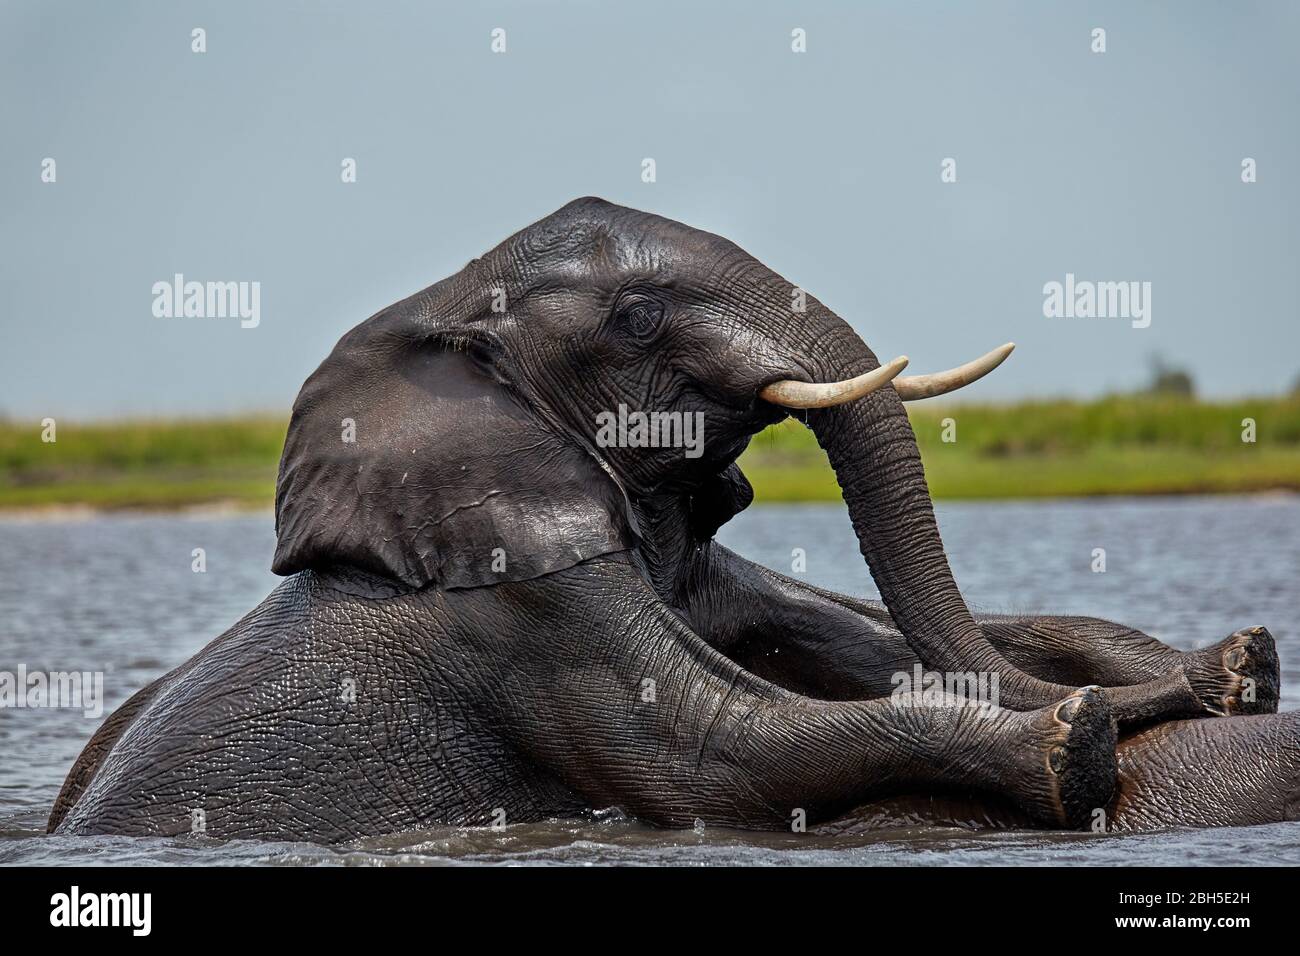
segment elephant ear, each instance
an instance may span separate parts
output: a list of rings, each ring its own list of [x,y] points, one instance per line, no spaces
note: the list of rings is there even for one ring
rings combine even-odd
[[[692,497],[690,507],[690,517],[692,532],[697,540],[706,541],[712,538],[720,527],[751,504],[754,496],[752,487],[737,464],[733,463],[724,470],[708,479]]]
[[[466,588],[537,577],[636,544],[636,526],[624,491],[593,451],[546,422],[502,377],[489,352],[444,332],[445,321],[435,317],[438,286],[378,314],[349,333],[303,387],[295,406],[280,467],[276,498],[277,547],[272,568],[278,574],[348,565],[419,587]]]

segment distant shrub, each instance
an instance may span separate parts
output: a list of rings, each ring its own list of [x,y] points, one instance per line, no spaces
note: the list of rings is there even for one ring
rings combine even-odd
[[[1152,368],[1150,382],[1146,391],[1152,394],[1174,396],[1193,397],[1195,393],[1194,381],[1190,373],[1184,369],[1176,368],[1168,365],[1158,357],[1152,360]]]

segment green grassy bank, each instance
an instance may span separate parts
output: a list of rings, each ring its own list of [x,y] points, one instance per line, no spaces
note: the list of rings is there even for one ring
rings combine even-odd
[[[219,502],[251,507],[269,507],[273,501],[276,470],[288,420],[277,416],[251,416],[234,418],[164,421],[130,421],[84,424],[59,420],[54,443],[43,442],[39,423],[0,422],[0,508],[82,505],[107,508],[172,508]]]
[[[1247,400],[1219,403],[1150,396],[1119,396],[1091,402],[1052,401],[994,405],[943,405],[936,402],[908,406],[933,496],[940,498],[981,498],[1300,491],[1300,398]],[[837,500],[840,495],[833,476],[808,429],[789,421],[756,437],[741,464],[763,500]],[[1255,443],[1242,442],[1242,421],[1249,417],[1256,422]],[[949,418],[948,434],[956,441],[943,441]]]
[[[1051,401],[996,405],[918,404],[909,408],[935,497],[972,498],[1247,492],[1300,489],[1300,398],[1245,400],[1217,403],[1147,396],[1122,396],[1090,402]],[[0,509],[80,505],[109,508],[168,508],[217,502],[260,508],[272,503],[276,468],[287,421],[276,415],[224,419],[81,424],[60,421],[55,443],[42,442],[39,423],[0,421]],[[741,462],[761,501],[811,501],[839,499],[834,477],[810,432],[793,421],[758,435]],[[1256,420],[1256,442],[1242,442],[1244,418]]]

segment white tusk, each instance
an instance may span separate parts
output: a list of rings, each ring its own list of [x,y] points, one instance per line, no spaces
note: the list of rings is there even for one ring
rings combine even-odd
[[[759,397],[768,402],[788,408],[821,408],[839,405],[862,397],[884,386],[896,377],[909,362],[907,356],[900,356],[886,364],[849,380],[827,383],[809,383],[792,380],[775,381],[760,391]]]
[[[958,367],[941,372],[899,378],[894,383],[895,390],[903,401],[913,401],[948,393],[972,383],[982,377],[1002,363],[1015,348],[1015,343],[1006,343],[981,357]]]

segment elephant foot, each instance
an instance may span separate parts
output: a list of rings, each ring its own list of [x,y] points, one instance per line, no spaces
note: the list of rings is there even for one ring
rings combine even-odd
[[[1273,637],[1265,627],[1256,626],[1239,630],[1212,646],[1184,654],[1183,668],[1188,681],[1207,712],[1218,716],[1277,713],[1280,691],[1280,666]]]
[[[1017,715],[1026,722],[1031,746],[1021,748],[1024,769],[1015,785],[1023,805],[1040,823],[1054,828],[1083,829],[1092,821],[1097,810],[1105,808],[1112,798],[1117,779],[1116,726],[1104,693],[1098,686],[1084,687],[1061,701],[1039,710]]]

